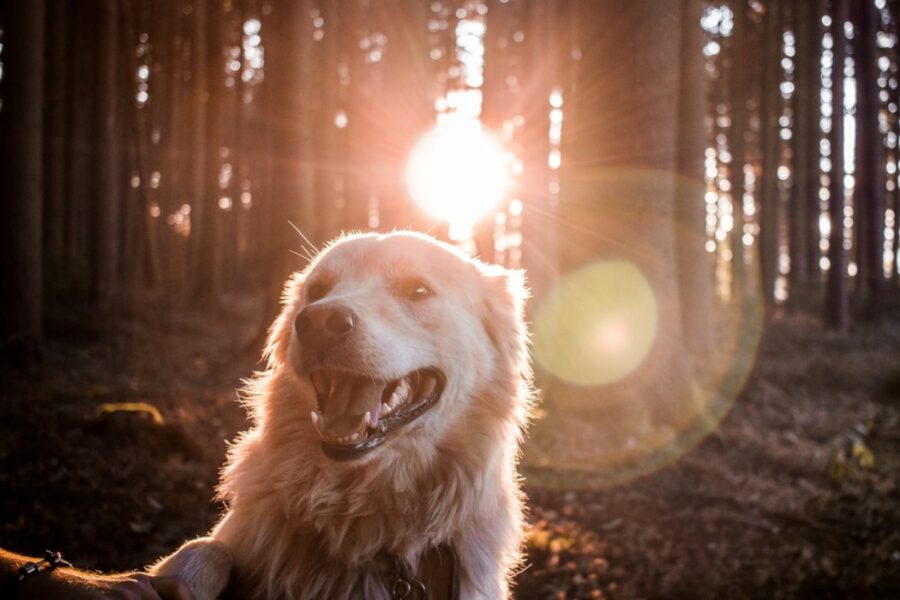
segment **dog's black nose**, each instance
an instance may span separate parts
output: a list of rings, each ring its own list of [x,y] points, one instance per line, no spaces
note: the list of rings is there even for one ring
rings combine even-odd
[[[328,345],[337,341],[349,333],[355,328],[357,321],[355,313],[348,308],[335,304],[310,305],[301,311],[295,321],[295,330],[301,342],[310,342],[320,345]]]

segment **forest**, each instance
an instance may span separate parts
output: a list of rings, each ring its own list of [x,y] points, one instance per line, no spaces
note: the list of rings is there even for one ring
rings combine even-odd
[[[410,230],[428,233],[485,261],[524,270],[532,293],[526,311],[539,400],[519,465],[530,507],[527,561],[515,578],[515,598],[877,598],[900,597],[900,4],[891,0],[51,0],[0,1],[0,508],[0,547],[27,554],[60,547],[78,567],[108,571],[140,568],[210,527],[223,507],[213,496],[227,445],[248,423],[235,391],[255,369],[286,278],[345,232]]]

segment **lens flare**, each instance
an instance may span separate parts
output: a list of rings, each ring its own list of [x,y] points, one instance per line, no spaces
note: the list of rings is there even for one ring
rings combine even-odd
[[[406,180],[411,197],[426,214],[450,224],[451,232],[464,232],[493,211],[504,197],[510,182],[507,154],[499,142],[482,130],[478,122],[458,119],[441,123],[421,139],[412,151],[406,170]]]
[[[616,260],[592,263],[564,277],[550,292],[537,313],[534,325],[534,355],[541,366],[554,375],[571,383],[588,386],[608,384],[624,378],[641,364],[652,346],[657,333],[658,311],[656,296],[643,273],[631,262]]]

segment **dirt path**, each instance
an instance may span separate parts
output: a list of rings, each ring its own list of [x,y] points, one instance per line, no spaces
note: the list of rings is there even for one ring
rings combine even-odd
[[[678,463],[643,479],[610,489],[574,493],[528,488],[535,528],[529,543],[529,565],[517,578],[517,598],[720,598],[771,597],[900,598],[900,318],[862,328],[851,336],[824,335],[814,323],[776,322],[763,341],[756,369],[746,389],[718,431]],[[50,546],[61,549],[80,566],[107,570],[137,568],[209,527],[222,507],[210,500],[228,440],[246,424],[233,389],[257,364],[252,327],[222,327],[223,323],[254,323],[253,307],[235,305],[214,315],[144,311],[132,326],[118,325],[114,336],[93,339],[75,315],[56,332],[80,343],[52,343],[42,366],[25,372],[4,369],[0,404],[0,546],[35,554]],[[142,401],[160,411],[161,425],[147,412],[98,414],[101,404]]]

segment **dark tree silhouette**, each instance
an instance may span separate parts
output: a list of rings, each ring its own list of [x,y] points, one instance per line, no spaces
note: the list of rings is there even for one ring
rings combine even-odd
[[[876,40],[880,18],[873,2],[860,1],[854,3],[853,20],[855,29],[854,40],[854,54],[857,82],[856,170],[855,175],[854,210],[858,224],[856,228],[855,244],[857,249],[857,286],[864,303],[876,304],[883,285],[883,259],[885,204],[884,150],[879,118],[880,110]]]
[[[42,330],[42,218],[43,196],[42,148],[45,6],[43,0],[31,2],[5,2],[0,5],[0,22],[3,28],[3,74],[0,84],[0,178],[3,183],[5,196],[0,205],[0,221],[4,229],[0,239],[0,276],[4,306],[0,313],[0,343],[15,337],[31,345],[39,343]]]

